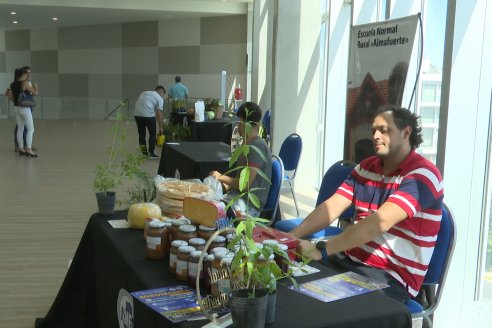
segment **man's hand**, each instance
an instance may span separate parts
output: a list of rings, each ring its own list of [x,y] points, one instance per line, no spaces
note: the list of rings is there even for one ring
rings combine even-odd
[[[213,176],[218,180],[220,181],[219,177],[222,175],[220,172],[216,171],[211,171],[209,174],[209,176]]]
[[[318,261],[321,260],[322,256],[320,251],[316,248],[315,244],[314,244],[309,241],[305,240],[300,240],[299,238],[297,246],[297,252],[303,256],[309,259]]]

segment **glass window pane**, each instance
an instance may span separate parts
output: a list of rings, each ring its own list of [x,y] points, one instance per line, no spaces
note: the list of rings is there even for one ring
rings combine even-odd
[[[438,108],[432,107],[421,107],[421,113],[420,111],[421,120],[422,124],[429,123],[437,123],[438,115]]]
[[[436,88],[434,84],[424,84],[422,87],[422,102],[435,102],[436,100]]]
[[[421,145],[421,147],[431,147],[433,146],[434,132],[435,129],[433,128],[423,128],[422,131],[423,141]]]

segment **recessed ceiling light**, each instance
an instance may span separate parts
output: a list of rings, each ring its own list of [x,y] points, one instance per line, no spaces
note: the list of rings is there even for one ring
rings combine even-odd
[[[12,15],[16,15],[16,12],[12,11],[11,14]]]
[[[53,17],[52,20],[54,21],[58,21],[58,18],[57,17]]]
[[[17,24],[19,22],[15,20],[14,19],[13,24]]]

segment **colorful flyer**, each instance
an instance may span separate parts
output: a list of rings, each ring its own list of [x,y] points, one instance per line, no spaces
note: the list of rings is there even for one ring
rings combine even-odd
[[[168,319],[174,323],[201,318],[203,317],[200,307],[197,303],[196,291],[187,286],[173,286],[171,287],[167,287],[155,289],[133,292],[131,295]]]
[[[288,288],[325,302],[329,302],[367,293],[370,292],[388,287],[389,285],[370,278],[368,278],[353,272],[344,273],[324,278],[301,284],[296,289],[295,285]]]

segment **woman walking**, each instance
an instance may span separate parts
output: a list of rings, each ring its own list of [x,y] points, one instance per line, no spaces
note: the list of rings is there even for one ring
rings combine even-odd
[[[31,85],[28,80],[28,72],[26,68],[16,69],[16,73],[17,79],[11,83],[10,88],[13,96],[15,117],[18,128],[16,137],[19,145],[19,155],[25,155],[29,157],[37,157],[38,155],[33,152],[31,148],[34,130],[34,126],[32,114],[30,107],[21,107],[20,103],[20,94],[23,93],[33,95],[38,95],[38,90],[36,82]],[[25,148],[20,147],[23,143],[23,132],[25,126],[27,129]]]

